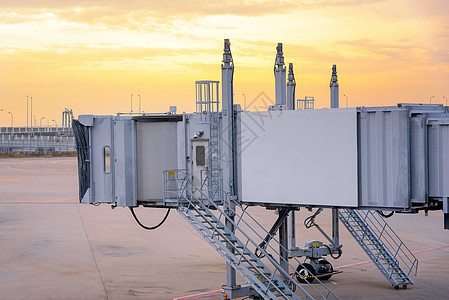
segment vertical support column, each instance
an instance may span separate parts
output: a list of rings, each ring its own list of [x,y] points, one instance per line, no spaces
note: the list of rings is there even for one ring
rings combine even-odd
[[[280,228],[280,234],[282,234],[284,227],[287,233],[285,242],[280,238],[281,245],[289,250],[295,248],[296,248],[295,231],[295,211],[291,210],[287,218],[284,222]],[[287,110],[295,110],[295,95],[296,83],[294,75],[293,67],[293,63],[289,63],[288,75],[287,90],[287,97],[286,102]],[[289,273],[287,261],[283,265],[281,261],[281,267]],[[281,257],[288,259],[288,253],[283,253],[283,251],[280,251]]]
[[[289,250],[297,248],[296,247],[296,241],[295,222],[295,210],[293,210],[289,212],[288,221],[288,243],[289,247],[288,248]]]
[[[337,75],[336,66],[337,65],[333,65],[332,69],[332,73],[330,83],[330,104],[331,108],[339,108],[339,87]]]
[[[337,73],[336,69],[336,65],[333,65],[332,70],[332,72],[330,84],[330,98],[331,96],[330,102],[331,108],[339,108],[339,87]],[[339,244],[339,229],[338,208],[333,207],[335,208],[332,208],[332,239],[335,245],[338,246]]]
[[[222,155],[223,167],[223,188],[225,192],[229,194],[231,198],[235,198],[234,183],[234,158],[233,154],[234,144],[233,103],[233,78],[234,68],[229,39],[224,39],[224,47],[222,69],[222,123],[223,127],[222,134],[223,151]],[[233,290],[236,286],[236,272],[228,262],[226,265],[226,290]],[[227,202],[225,200],[225,211],[232,220],[234,219],[235,205],[233,201]],[[233,233],[235,229],[230,221],[226,220],[225,224]],[[232,248],[232,245],[228,244],[228,248]]]
[[[280,247],[279,251],[280,257],[280,264],[281,268],[285,270],[288,274],[289,272],[288,257],[288,226],[288,218],[286,218],[281,224],[279,228],[279,239]],[[283,281],[287,283],[290,280],[284,276],[282,276]]]
[[[277,105],[286,105],[286,69],[284,64],[283,47],[282,43],[278,43],[278,45],[276,49],[277,51],[276,59],[274,68],[275,82],[276,104]]]
[[[443,200],[443,206],[444,224],[444,229],[449,229],[449,199],[448,197],[444,197]]]
[[[336,207],[332,208],[332,239],[335,245],[337,246],[340,244],[339,241],[339,223],[338,208],[334,208]]]
[[[288,77],[287,88],[287,109],[290,110],[295,110],[295,93],[296,83],[293,70],[293,63],[289,63]]]

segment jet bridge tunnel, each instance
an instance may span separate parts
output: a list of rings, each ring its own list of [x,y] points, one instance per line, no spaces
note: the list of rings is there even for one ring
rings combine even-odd
[[[449,115],[446,107],[435,105],[400,104],[395,107],[366,107],[301,111],[243,112],[236,107],[235,116],[237,148],[236,154],[238,201],[252,205],[364,208],[405,212],[414,212],[418,210],[445,210],[445,227],[448,228],[449,166]],[[134,206],[175,207],[177,203],[164,198],[164,178],[162,173],[166,170],[185,169],[199,186],[213,170],[221,188],[228,184],[222,175],[229,163],[220,151],[224,148],[219,137],[216,142],[220,145],[211,145],[211,127],[215,121],[215,135],[223,135],[222,116],[217,111],[179,115],[170,114],[132,117],[83,115],[73,123],[77,138],[79,153],[80,200],[84,203],[109,203],[119,206]],[[215,168],[211,163],[220,163]]]

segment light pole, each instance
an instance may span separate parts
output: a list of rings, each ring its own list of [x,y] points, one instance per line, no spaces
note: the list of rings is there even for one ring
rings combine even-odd
[[[31,111],[31,118],[33,118],[32,107],[32,96],[30,97],[31,99],[30,103],[31,102],[30,108],[32,109],[30,109]],[[33,119],[31,119],[31,132],[33,132]]]
[[[446,100],[446,104],[445,104],[447,107],[447,98],[444,96],[441,97],[444,98]]]
[[[39,131],[41,131],[42,121],[42,120],[46,118],[44,117],[43,116],[40,120],[39,127]]]
[[[344,94],[344,97],[346,97],[346,109],[348,106],[348,98],[346,94]]]
[[[11,115],[11,132],[13,136],[14,134],[14,129],[13,120],[13,116],[12,112],[9,112],[7,113]]]
[[[141,114],[141,98],[140,94],[138,94],[139,100],[139,114]]]
[[[133,94],[131,94],[131,109],[130,113],[132,116],[132,98]]]
[[[246,111],[246,95],[244,94],[242,94],[244,98],[244,111]]]
[[[55,122],[56,130],[55,130],[57,133],[58,129],[57,121],[53,119],[51,120]]]
[[[436,97],[435,96],[431,96],[429,101],[431,105],[432,98]]]
[[[28,125],[29,119],[29,113],[28,108],[29,110],[28,105],[29,107],[28,100],[28,95],[26,95],[27,101],[27,126],[26,130],[28,133],[28,129],[29,123]]]

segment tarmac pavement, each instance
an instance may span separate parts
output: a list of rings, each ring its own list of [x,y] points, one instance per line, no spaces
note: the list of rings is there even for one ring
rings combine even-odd
[[[127,208],[112,209],[109,205],[92,206],[78,203],[77,165],[76,158],[0,158],[0,299],[219,299],[218,291],[225,282],[225,262],[173,209],[162,227],[154,231],[145,231],[138,226]],[[449,299],[449,230],[444,230],[442,212],[430,212],[429,216],[396,214],[387,220],[419,260],[418,276],[413,279],[416,284],[405,290],[396,290],[392,288],[345,229],[341,227],[341,242],[344,246],[342,257],[336,261],[328,259],[335,268],[341,267],[344,273],[333,276],[326,284],[340,299]],[[297,215],[297,242],[299,247],[309,240],[325,240],[316,229],[305,229],[301,222],[312,213],[303,209]],[[153,225],[159,222],[165,214],[165,209],[138,208],[136,213],[144,224]],[[248,208],[255,215],[269,228],[276,218],[273,213],[262,208]],[[330,230],[330,211],[325,211],[315,219],[325,229]],[[239,277],[239,283],[245,283]]]

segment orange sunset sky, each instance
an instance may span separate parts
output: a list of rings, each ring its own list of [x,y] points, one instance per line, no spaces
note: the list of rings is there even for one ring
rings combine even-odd
[[[329,84],[332,64],[337,64],[340,87],[340,105],[346,106],[344,94],[348,95],[349,106],[393,105],[399,102],[424,102],[443,103],[449,95],[449,0],[407,0],[267,1],[263,0],[231,1],[192,0],[188,1],[94,0],[0,0],[0,110],[0,126],[11,126],[10,112],[14,113],[14,126],[26,125],[26,95],[33,96],[33,113],[38,121],[45,116],[44,124],[55,118],[60,126],[62,109],[72,108],[75,114],[113,114],[130,111],[130,93],[134,94],[134,111],[138,111],[137,94],[141,95],[142,110],[146,112],[167,112],[170,105],[178,105],[178,112],[194,110],[195,80],[220,80],[220,67],[224,37],[230,39],[235,66],[234,89],[236,103],[243,103],[243,93],[251,101],[262,91],[274,99],[273,65],[278,41],[284,43],[285,62],[293,62],[297,82],[296,97],[315,96],[316,108],[329,107]]]

